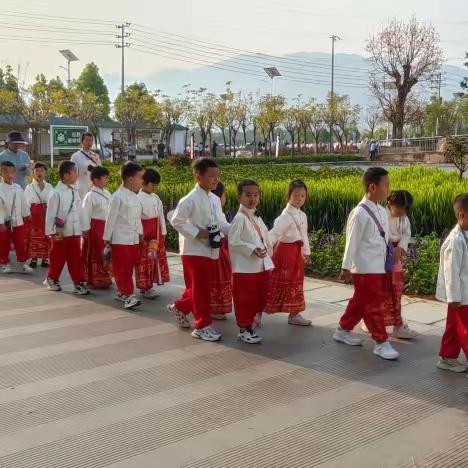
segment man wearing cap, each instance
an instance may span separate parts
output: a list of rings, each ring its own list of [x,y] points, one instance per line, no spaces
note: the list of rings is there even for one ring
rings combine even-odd
[[[8,161],[14,164],[16,168],[16,175],[13,182],[19,185],[24,189],[26,187],[27,183],[26,177],[32,173],[32,164],[28,154],[23,150],[21,148],[29,143],[25,141],[20,132],[13,131],[8,134],[6,139],[7,149],[0,153],[0,162]]]

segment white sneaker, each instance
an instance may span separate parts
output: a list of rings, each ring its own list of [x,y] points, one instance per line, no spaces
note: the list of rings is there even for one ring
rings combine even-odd
[[[439,369],[451,371],[451,372],[462,373],[467,371],[467,366],[462,363],[456,359],[450,358],[444,358],[440,357],[437,366]]]
[[[288,324],[292,325],[305,326],[311,326],[312,323],[311,320],[305,319],[302,315],[298,313],[299,314],[290,314],[288,318]]]
[[[124,308],[126,309],[130,309],[137,306],[141,304],[141,302],[135,295],[131,294],[132,295],[124,296],[123,295],[124,301]]]
[[[2,265],[1,269],[1,273],[4,274],[9,274],[13,273],[13,270],[10,264],[5,264],[7,265]]]
[[[194,329],[191,334],[193,338],[201,339],[207,341],[214,342],[220,340],[221,336],[222,335],[209,326],[208,326],[201,329]]]
[[[381,344],[376,343],[374,348],[373,353],[379,356],[384,359],[389,360],[394,360],[398,358],[399,357],[399,353],[394,349],[390,343],[391,342],[385,341],[387,342],[379,343]]]
[[[227,315],[223,314],[212,313],[211,315],[212,319],[219,320],[226,320],[226,316]]]
[[[180,311],[176,308],[175,304],[172,304],[167,306],[167,311],[176,318],[177,324],[178,322],[179,327],[184,328],[190,328],[191,326],[186,314]]]
[[[126,296],[119,292],[117,292],[117,293],[114,297],[114,298],[116,301],[124,303],[126,299],[127,296]]]
[[[261,343],[262,339],[261,337],[257,335],[256,331],[253,329],[245,329],[243,330],[241,329],[238,335],[238,338],[242,341],[249,344],[256,344]]]
[[[350,346],[358,346],[362,345],[362,341],[360,338],[356,337],[350,332],[343,329],[339,326],[338,326],[333,335],[333,339],[338,342],[340,342],[346,344]]]
[[[140,292],[140,294],[143,298],[152,300],[153,299],[160,297],[160,295],[156,290],[155,288],[151,288],[151,289],[143,291]]]
[[[32,274],[34,271],[34,269],[30,266],[25,263],[24,262],[21,266],[21,268],[20,272],[24,274]]]
[[[403,324],[402,326],[396,327],[393,328],[392,336],[396,338],[403,339],[413,339],[417,337],[417,332],[409,328],[407,324]]]
[[[258,312],[260,313],[257,313],[254,319],[254,324],[253,324],[255,328],[259,328],[261,327],[262,319],[262,312]]]
[[[89,289],[83,284],[79,283],[75,284],[73,289],[73,293],[79,295],[89,295],[90,293]]]
[[[47,286],[47,289],[53,291],[61,291],[62,289],[60,283],[49,278],[46,278],[43,283],[43,285]]]

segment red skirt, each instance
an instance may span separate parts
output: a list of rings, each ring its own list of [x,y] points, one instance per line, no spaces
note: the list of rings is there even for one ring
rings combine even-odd
[[[401,326],[403,323],[401,312],[401,301],[404,290],[404,274],[402,261],[395,261],[391,275],[391,300],[388,307],[384,311],[384,316],[385,326]]]
[[[45,204],[31,204],[30,210],[31,212],[31,221],[27,224],[28,232],[26,237],[27,241],[27,245],[26,249],[29,258],[38,258],[45,259],[49,258],[50,244],[49,238],[45,234],[45,220],[47,205]]]
[[[84,239],[83,248],[84,277],[87,284],[92,287],[97,288],[106,288],[110,287],[112,283],[111,279],[112,275],[110,265],[103,265],[103,253],[105,245],[103,238],[105,224],[105,220],[92,219],[88,237]]]
[[[219,258],[213,280],[211,283],[210,292],[210,307],[211,313],[219,314],[223,314],[232,312],[232,273],[227,238],[222,238]]]
[[[140,258],[136,270],[136,282],[137,288],[144,290],[148,290],[152,288],[154,283],[161,285],[170,281],[169,268],[168,264],[164,238],[157,218],[142,219],[144,241],[140,250]],[[159,243],[156,258],[149,257],[149,242],[158,238],[158,230],[159,232]]]
[[[275,267],[270,276],[270,282],[267,305],[264,312],[271,313],[276,313],[280,312],[291,313],[299,313],[305,311],[305,303],[303,286],[304,282],[304,264],[302,252],[302,242],[294,243],[278,243],[275,247],[274,253],[272,259]]]

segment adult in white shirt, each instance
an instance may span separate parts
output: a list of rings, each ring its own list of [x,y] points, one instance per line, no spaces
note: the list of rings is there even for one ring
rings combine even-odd
[[[387,271],[388,233],[388,219],[386,209],[378,203],[386,201],[389,191],[389,178],[388,173],[385,169],[377,167],[371,167],[364,173],[363,182],[366,194],[362,201],[351,213],[347,222],[346,235],[346,243],[342,267],[342,274],[345,281],[354,283],[354,294],[333,336],[335,340],[352,346],[361,345],[361,340],[350,333],[362,318],[375,343],[374,354],[386,359],[395,359],[399,357],[399,353],[389,343],[384,321],[384,308],[389,306],[391,299],[391,278]]]
[[[93,134],[89,132],[86,132],[81,135],[81,149],[74,153],[71,157],[71,161],[75,163],[78,171],[77,187],[82,200],[91,187],[91,179],[90,175],[93,167],[101,165],[101,160],[98,154],[94,153],[92,149],[94,142],[94,138]]]
[[[441,369],[457,372],[465,372],[468,367],[457,359],[462,349],[468,359],[468,231],[468,192],[455,198],[454,209],[458,223],[443,243],[440,254],[440,264],[437,284],[436,297],[441,301],[447,303],[447,313],[446,328],[443,336],[439,354],[440,358],[437,366]]]
[[[100,166],[96,166],[91,172],[91,180],[93,185],[82,201],[80,214],[84,240],[83,245],[84,274],[86,283],[94,288],[108,288],[112,285],[110,266],[103,263],[103,255],[105,244],[103,237],[104,229],[110,203],[112,196],[106,187],[108,183],[109,172],[107,168]]]
[[[168,309],[175,317],[182,328],[191,327],[186,315],[193,313],[195,320],[195,328],[192,333],[192,337],[208,341],[218,341],[222,336],[211,327],[212,319],[210,312],[210,283],[216,269],[219,256],[220,236],[220,230],[228,235],[230,226],[225,220],[219,198],[210,191],[216,189],[220,176],[219,167],[215,161],[209,158],[198,158],[193,165],[194,174],[197,182],[196,187],[186,196],[181,199],[170,221],[172,225],[179,233],[179,244],[183,267],[186,290]]]

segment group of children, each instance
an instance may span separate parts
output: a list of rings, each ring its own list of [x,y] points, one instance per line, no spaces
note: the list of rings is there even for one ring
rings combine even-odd
[[[39,162],[34,166],[32,182],[24,191],[13,182],[15,166],[7,162],[1,163],[0,204],[0,261],[3,273],[10,273],[9,252],[12,243],[23,272],[31,272],[40,258],[48,271],[45,283],[50,290],[61,291],[60,276],[66,262],[77,295],[89,294],[89,288],[106,288],[111,286],[113,276],[117,289],[117,298],[127,309],[139,305],[142,298],[154,299],[158,294],[154,286],[170,280],[165,245],[166,226],[162,202],[155,192],[160,182],[160,175],[153,169],[145,169],[133,162],[126,162],[121,169],[122,184],[112,196],[107,190],[109,171],[97,164],[89,168],[90,186],[82,199],[76,187],[78,172],[74,161],[63,161],[59,169],[60,181],[54,190],[45,180],[46,167]],[[311,262],[306,213],[302,209],[308,197],[307,187],[300,179],[290,183],[286,196],[286,206],[269,230],[257,213],[261,195],[259,185],[253,180],[242,180],[237,187],[238,212],[230,224],[222,210],[227,198],[216,160],[200,157],[193,164],[196,187],[180,200],[175,210],[168,214],[169,222],[178,233],[185,285],[183,293],[168,309],[182,328],[190,328],[189,314],[194,315],[192,337],[208,341],[218,341],[222,335],[212,327],[213,320],[223,319],[233,307],[241,341],[250,344],[260,343],[258,332],[263,313],[287,313],[290,325],[310,326],[312,322],[300,314],[305,310],[304,289],[304,266]],[[360,321],[375,342],[374,353],[385,359],[395,359],[400,356],[389,341],[387,327],[392,326],[393,338],[412,339],[417,335],[402,321],[401,304],[404,283],[403,262],[411,236],[411,226],[407,215],[413,203],[411,194],[403,190],[391,192],[388,171],[373,166],[363,176],[365,196],[350,215],[347,224],[342,274],[344,281],[354,284],[354,294],[333,335],[336,341],[355,346],[363,342],[351,332]],[[468,355],[468,193],[457,197],[454,207],[458,223],[442,247],[437,297],[448,303],[447,327],[442,342],[438,367],[457,372],[466,372],[466,366],[457,360],[461,348]],[[141,297],[134,295],[134,277]]]

